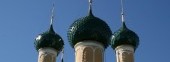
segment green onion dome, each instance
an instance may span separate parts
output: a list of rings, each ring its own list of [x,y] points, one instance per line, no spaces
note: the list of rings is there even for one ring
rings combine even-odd
[[[51,25],[49,30],[41,34],[37,37],[35,42],[34,43],[35,47],[37,51],[41,48],[49,47],[53,48],[57,51],[60,52],[62,49],[64,44],[62,39],[59,35],[54,32],[53,27],[52,25]]]
[[[96,17],[92,14],[91,10],[90,9],[89,15],[84,17],[80,18],[73,23],[70,27],[68,31],[68,39],[72,47],[74,47],[75,44],[82,41],[87,40],[93,40],[98,42],[102,44],[104,44],[102,45],[106,48],[108,45],[110,41],[110,37],[112,33],[108,25],[102,20]]]
[[[114,50],[117,46],[121,45],[125,45],[123,44],[128,45],[132,45],[134,48],[135,49],[138,47],[139,43],[139,38],[136,33],[130,30],[126,27],[125,22],[123,22],[123,26],[117,31],[115,32],[111,40],[111,45],[113,49],[114,47]]]

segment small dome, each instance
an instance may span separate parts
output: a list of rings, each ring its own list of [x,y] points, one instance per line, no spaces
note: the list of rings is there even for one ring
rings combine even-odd
[[[49,47],[56,49],[56,51],[61,51],[61,49],[62,49],[64,44],[62,39],[59,35],[54,32],[52,25],[51,25],[49,30],[41,34],[37,37],[35,42],[34,42],[36,50],[38,51],[40,48]]]
[[[123,21],[123,26],[117,31],[116,31],[112,37],[111,42],[112,49],[113,47],[114,49],[118,46],[124,44],[126,44],[134,46],[135,50],[138,46],[139,44],[139,38],[136,33],[132,31],[127,28],[124,22]]]
[[[83,17],[75,21],[70,27],[68,31],[68,39],[72,47],[74,47],[75,44],[81,41],[86,40],[92,40],[97,41],[102,44],[105,46],[103,47],[107,47],[110,41],[110,37],[112,33],[108,25],[102,20],[94,16],[93,15],[91,11],[90,11],[88,16]]]

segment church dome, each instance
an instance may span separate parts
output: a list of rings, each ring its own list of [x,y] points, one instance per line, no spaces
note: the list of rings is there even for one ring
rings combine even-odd
[[[108,25],[102,20],[96,17],[92,14],[91,10],[90,9],[89,15],[84,17],[80,18],[73,23],[70,27],[68,31],[68,39],[72,47],[74,47],[75,44],[81,41],[88,40],[92,40],[97,41],[102,44],[104,44],[102,45],[106,48],[108,45],[110,41],[110,37],[112,33]]]
[[[113,49],[114,47],[114,50],[117,46],[125,44],[126,45],[132,45],[134,48],[135,49],[138,47],[139,43],[139,38],[136,33],[130,30],[126,27],[125,22],[123,22],[123,26],[117,31],[115,32],[111,40],[111,45]]]
[[[52,25],[51,25],[49,30],[41,34],[37,37],[35,42],[34,43],[35,46],[37,51],[41,48],[49,47],[53,48],[57,51],[61,51],[61,49],[62,49],[64,44],[62,39],[59,35],[54,32],[53,27]]]

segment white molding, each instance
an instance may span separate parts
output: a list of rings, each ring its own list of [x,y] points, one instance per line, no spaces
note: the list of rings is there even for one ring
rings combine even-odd
[[[134,53],[134,47],[130,45],[122,45],[118,46],[114,49],[117,51],[130,51]]]
[[[57,51],[56,50],[52,48],[47,47],[45,48],[41,48],[37,51],[39,51],[39,55],[46,53],[50,53],[54,55],[55,56],[57,56]]]
[[[74,46],[75,50],[76,50],[83,46],[89,46],[87,45],[92,46],[96,46],[102,48],[100,49],[104,49],[104,46],[100,43],[96,41],[88,40],[84,40],[86,41],[81,41],[79,42]]]

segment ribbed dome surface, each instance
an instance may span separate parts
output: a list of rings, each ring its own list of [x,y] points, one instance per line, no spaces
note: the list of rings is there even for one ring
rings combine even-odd
[[[75,21],[70,27],[68,31],[68,38],[70,43],[73,48],[75,44],[81,41],[86,40],[92,40],[97,41],[102,44],[105,46],[103,47],[107,47],[110,41],[111,40],[109,40],[112,33],[108,25],[102,20],[94,16],[92,16],[94,15],[90,12],[88,16],[84,17],[81,18]]]
[[[34,42],[37,52],[40,48],[49,47],[56,49],[56,51],[61,51],[61,49],[62,49],[64,44],[62,39],[59,35],[54,32],[52,25],[51,25],[49,30],[41,34],[37,37],[35,42]]]
[[[134,46],[135,50],[138,46],[139,44],[139,38],[136,33],[132,31],[127,28],[124,22],[123,21],[123,26],[117,31],[115,32],[113,36],[115,37],[112,37],[111,42],[112,49],[113,47],[115,49],[117,46],[125,44],[127,45],[131,45]]]

